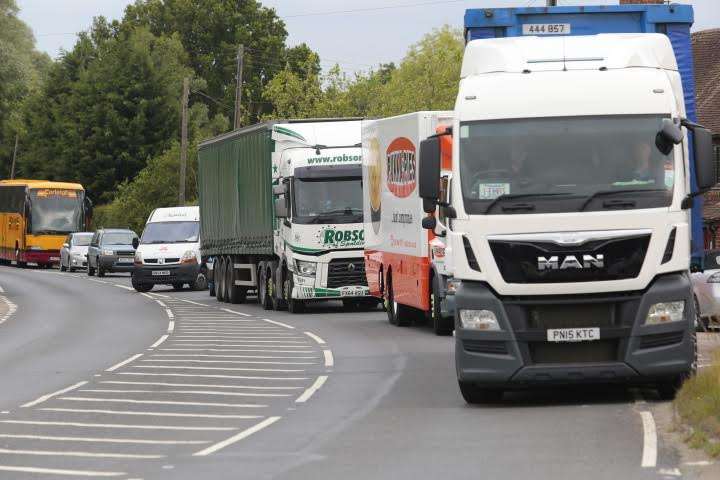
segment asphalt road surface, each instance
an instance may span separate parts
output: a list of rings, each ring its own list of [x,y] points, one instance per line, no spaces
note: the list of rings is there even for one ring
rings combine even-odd
[[[0,479],[105,478],[138,479],[497,479],[627,479],[696,478],[697,470],[686,468],[675,448],[656,432],[653,411],[659,404],[653,392],[618,388],[556,389],[508,394],[500,404],[468,407],[456,389],[452,337],[435,337],[427,327],[398,328],[388,324],[384,312],[345,312],[339,303],[319,304],[303,315],[264,311],[255,302],[239,305],[219,304],[205,292],[178,291],[158,286],[149,294],[134,293],[125,274],[92,279],[83,274],[0,266]]]

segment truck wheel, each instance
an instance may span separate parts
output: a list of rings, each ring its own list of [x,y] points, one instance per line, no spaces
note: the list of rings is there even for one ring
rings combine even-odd
[[[292,298],[292,292],[294,285],[292,273],[286,271],[286,279],[284,283],[284,287],[283,296],[285,297],[288,311],[291,313],[296,314],[303,313],[305,310],[305,302],[301,300]]]
[[[244,303],[247,295],[247,288],[243,286],[237,286],[235,283],[237,275],[237,271],[234,267],[234,260],[230,256],[227,266],[227,274],[226,278],[227,282],[227,299],[230,303],[235,304]]]
[[[283,297],[282,296],[282,290],[278,288],[278,284],[282,284],[282,277],[278,283],[277,272],[279,270],[275,270],[276,274],[271,278],[271,282],[270,286],[269,291],[271,298],[273,310],[278,311],[284,310],[288,307]],[[283,277],[285,277],[288,273],[284,267],[279,271],[284,273]],[[273,274],[273,269],[271,269],[269,273]]]
[[[459,381],[459,387],[464,400],[469,404],[474,404],[495,403],[500,401],[503,395],[503,391],[499,389],[480,388],[473,384],[467,382]]]
[[[219,302],[225,302],[225,291],[224,287],[225,279],[225,264],[224,257],[219,257],[216,261],[214,273],[214,277],[216,285],[216,297]]]
[[[258,301],[264,310],[270,310],[273,308],[272,301],[270,294],[272,287],[271,280],[271,276],[269,272],[267,262],[260,262],[258,280],[259,284],[258,289]]]
[[[403,327],[411,325],[413,317],[409,307],[398,303],[394,298],[394,290],[392,282],[392,277],[389,276],[387,282],[386,312],[387,312],[389,322],[394,325]]]
[[[439,280],[437,276],[433,275],[431,284],[430,303],[430,318],[434,332],[437,336],[447,336],[451,334],[454,328],[454,318],[450,317],[443,317],[441,309],[441,299],[439,293]]]

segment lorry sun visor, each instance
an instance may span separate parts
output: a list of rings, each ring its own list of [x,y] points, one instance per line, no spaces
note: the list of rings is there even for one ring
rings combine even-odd
[[[356,179],[362,177],[362,168],[358,165],[333,165],[329,166],[317,166],[299,167],[294,170],[295,178],[307,180],[315,180],[333,178],[333,179],[348,178],[348,179],[352,178]]]

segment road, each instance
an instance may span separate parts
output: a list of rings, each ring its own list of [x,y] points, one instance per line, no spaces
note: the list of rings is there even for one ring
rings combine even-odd
[[[651,391],[608,388],[537,391],[508,394],[499,405],[467,406],[458,393],[454,371],[452,338],[435,337],[427,327],[398,328],[388,325],[383,312],[344,312],[339,304],[323,304],[302,315],[264,311],[255,303],[239,305],[219,304],[205,292],[174,291],[160,286],[144,296],[131,290],[125,274],[98,279],[79,273],[0,267],[0,298],[6,306],[0,316],[0,478],[249,479],[305,479],[430,478],[463,479],[527,478],[538,479],[616,479],[695,478],[696,471],[685,467],[675,448],[655,433],[652,411],[660,404]],[[2,314],[14,305],[14,314]]]

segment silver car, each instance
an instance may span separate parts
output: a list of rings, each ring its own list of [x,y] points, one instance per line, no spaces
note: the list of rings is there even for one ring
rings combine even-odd
[[[713,327],[720,327],[720,250],[710,250],[705,252],[704,263],[704,271],[691,273],[696,305],[700,312],[701,324],[697,326],[702,330],[706,330]]]
[[[88,247],[93,236],[93,232],[76,232],[68,235],[60,251],[60,270],[73,272],[78,269],[87,267],[87,257]]]

